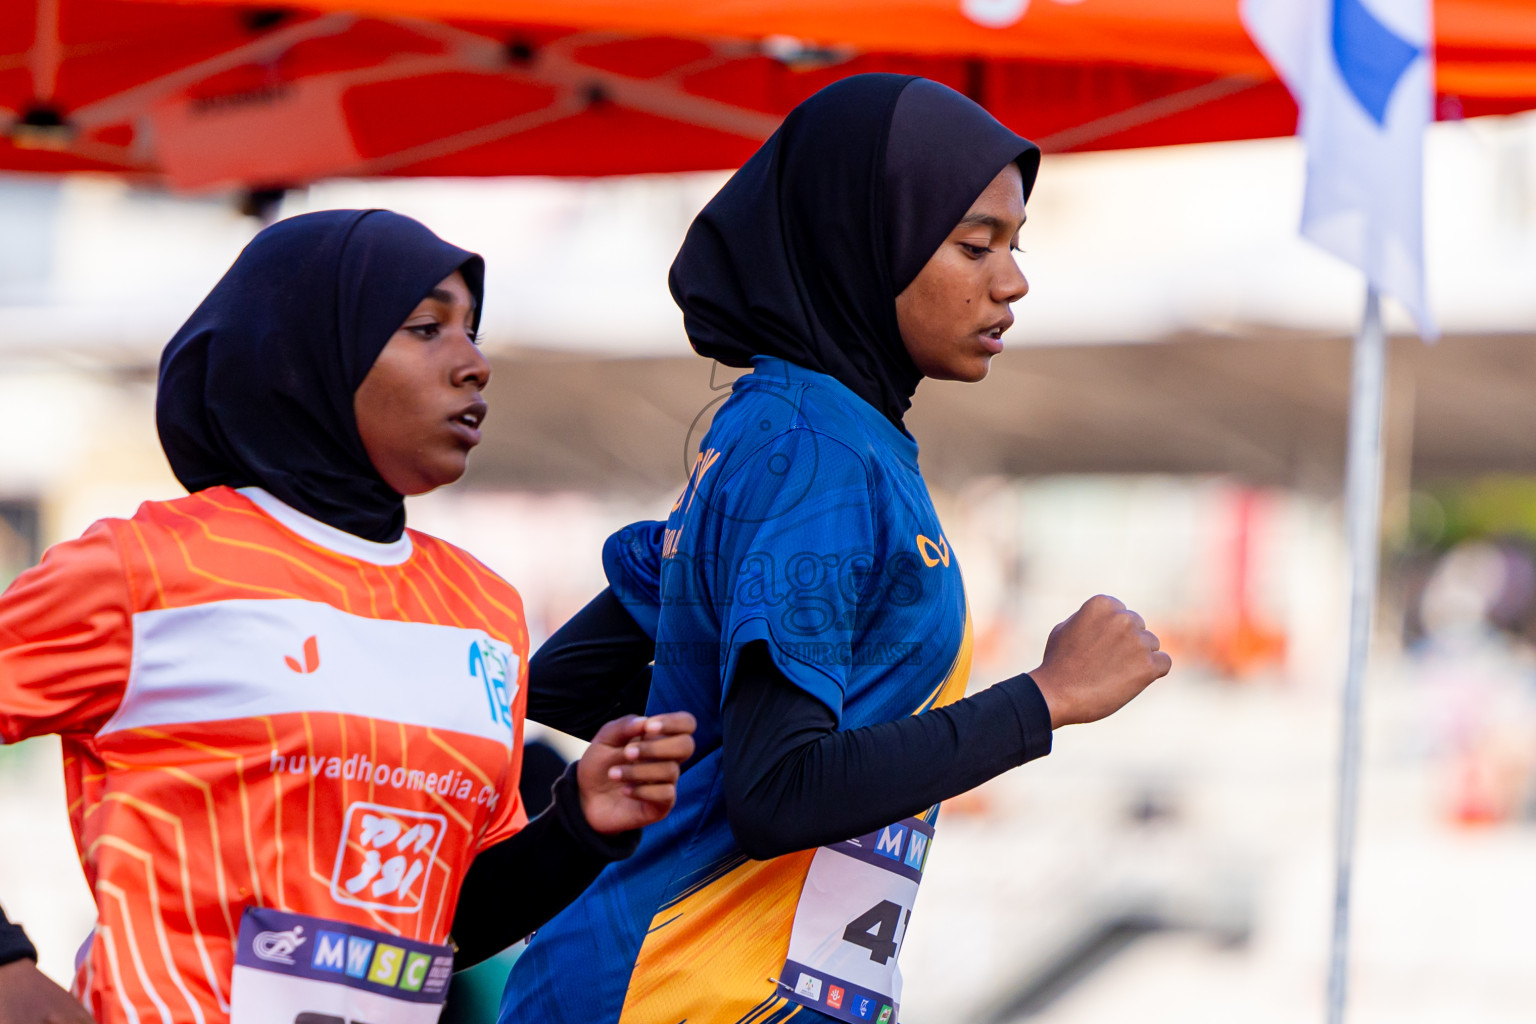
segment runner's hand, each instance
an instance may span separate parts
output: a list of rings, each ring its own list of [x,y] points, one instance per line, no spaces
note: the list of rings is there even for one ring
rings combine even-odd
[[[0,1024],[93,1024],[92,1019],[79,1002],[40,971],[31,959],[25,958],[0,966]]]
[[[662,819],[675,804],[680,765],[694,754],[695,717],[684,711],[646,717],[632,716],[609,722],[600,729],[576,768],[583,812],[589,824],[599,833],[612,834],[646,826]]]
[[[1044,696],[1051,713],[1052,728],[1096,721],[1114,713],[1172,668],[1170,656],[1161,651],[1158,637],[1145,627],[1144,619],[1115,598],[1099,595],[1089,599],[1076,613],[1053,629],[1048,640],[1042,665],[1030,673]]]

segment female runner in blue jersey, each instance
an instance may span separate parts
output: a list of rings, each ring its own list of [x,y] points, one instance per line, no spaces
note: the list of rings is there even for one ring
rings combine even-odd
[[[538,934],[508,980],[502,1024],[613,1022],[647,1024],[837,1020],[891,1024],[900,1009],[899,953],[932,840],[939,802],[1050,751],[1052,728],[1108,716],[1171,666],[1140,617],[1110,597],[1095,597],[1051,634],[1041,666],[966,697],[972,630],[958,563],[932,505],[903,416],[921,378],[981,381],[1028,286],[1012,256],[1040,153],[958,92],[919,78],[864,74],[841,81],[805,101],[697,217],[672,268],[671,285],[695,351],[730,365],[752,367],[714,417],[685,488],[665,523],[635,524],[610,540],[604,552],[610,586],[534,656],[529,717],[588,726],[640,702],[694,712],[698,749],[680,779],[676,811]]]

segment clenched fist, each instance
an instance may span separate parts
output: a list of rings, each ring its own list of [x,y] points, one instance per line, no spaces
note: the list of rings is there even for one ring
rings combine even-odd
[[[648,717],[633,716],[609,722],[600,729],[577,766],[577,778],[583,814],[596,833],[612,834],[642,827],[663,819],[675,803],[680,767],[694,752],[695,717],[687,712],[672,712]]]
[[[1096,721],[1116,712],[1152,682],[1170,672],[1171,658],[1160,650],[1159,638],[1145,627],[1144,619],[1115,598],[1099,595],[1089,599],[1076,613],[1053,629],[1047,642],[1042,665],[1031,673],[1051,712],[1052,728]]]

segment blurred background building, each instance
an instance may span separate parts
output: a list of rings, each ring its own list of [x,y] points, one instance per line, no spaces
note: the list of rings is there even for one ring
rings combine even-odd
[[[1340,514],[1350,334],[1359,317],[1359,277],[1296,238],[1304,157],[1293,139],[1047,156],[1021,243],[1031,290],[986,383],[923,383],[910,419],[952,546],[963,564],[978,637],[974,686],[1035,666],[1049,628],[1094,593],[1111,592],[1142,612],[1174,653],[1175,673],[1110,721],[1058,733],[1054,755],[949,803],[904,960],[907,1022],[1309,1021],[1320,1015],[1330,903],[1333,784],[1347,599]],[[0,176],[0,585],[96,519],[180,493],[155,440],[152,397],[159,350],[265,219],[330,207],[388,206],[488,258],[484,342],[495,366],[485,440],[464,483],[410,502],[411,525],[466,546],[522,590],[537,643],[602,587],[601,540],[628,521],[665,516],[732,371],[691,355],[664,280],[687,223],[725,178],[722,173],[593,178],[331,180],[245,202],[224,191],[189,196],[100,174]],[[1536,1015],[1536,320],[1536,117],[1515,115],[1442,122],[1431,131],[1426,166],[1429,282],[1444,339],[1424,347],[1397,314],[1387,416],[1386,572],[1369,695],[1351,1016],[1364,1022],[1529,1021]],[[63,980],[93,917],[68,831],[56,744],[43,739],[0,750],[0,903],[35,936],[47,972]]]

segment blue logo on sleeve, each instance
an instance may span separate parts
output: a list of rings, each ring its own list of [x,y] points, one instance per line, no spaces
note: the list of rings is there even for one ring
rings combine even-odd
[[[876,839],[875,852],[890,859],[900,861],[902,857],[903,842],[907,832],[907,827],[900,825],[890,825],[881,830]]]
[[[854,998],[851,1010],[858,1018],[867,1020],[873,1017],[876,1006],[875,1001],[870,997],[861,995]]]

